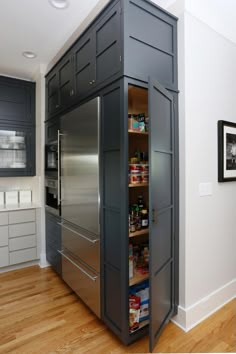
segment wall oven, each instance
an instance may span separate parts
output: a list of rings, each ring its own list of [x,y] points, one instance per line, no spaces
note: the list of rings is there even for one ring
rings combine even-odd
[[[52,213],[58,216],[60,215],[60,192],[59,190],[60,186],[58,182],[58,179],[56,178],[46,176],[45,179],[45,197],[46,209]]]

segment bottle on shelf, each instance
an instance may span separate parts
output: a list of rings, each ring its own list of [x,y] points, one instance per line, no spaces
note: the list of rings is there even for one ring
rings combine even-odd
[[[129,222],[129,232],[131,233],[136,231],[136,224],[135,211],[132,205],[130,209]]]
[[[141,214],[141,222],[142,228],[147,228],[149,224],[148,214],[148,210],[146,209],[142,209]]]

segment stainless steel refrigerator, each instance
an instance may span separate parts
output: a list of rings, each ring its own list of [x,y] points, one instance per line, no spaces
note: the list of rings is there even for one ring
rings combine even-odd
[[[100,318],[100,254],[99,187],[99,139],[100,107],[100,98],[97,97],[61,117],[60,143],[61,145],[61,164],[60,168],[61,172],[61,190],[62,242],[62,276],[64,280],[79,296],[91,309]]]

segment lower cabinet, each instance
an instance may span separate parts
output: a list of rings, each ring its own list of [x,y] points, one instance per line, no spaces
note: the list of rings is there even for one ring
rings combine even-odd
[[[39,258],[39,224],[37,214],[37,209],[27,209],[23,210],[20,210],[0,212],[0,267],[4,267],[8,266],[22,263],[35,260]]]
[[[46,211],[46,256],[47,260],[51,265],[56,272],[60,275],[62,274],[61,259],[61,255],[58,251],[62,250],[61,249],[61,228],[59,224],[58,224],[60,221],[60,217],[58,217]]]

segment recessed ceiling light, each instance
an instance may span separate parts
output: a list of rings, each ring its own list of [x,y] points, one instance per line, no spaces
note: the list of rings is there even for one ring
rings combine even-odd
[[[33,59],[36,58],[37,55],[35,55],[37,54],[31,51],[24,51],[22,54],[23,56],[29,59]]]
[[[66,0],[49,0],[49,3],[54,7],[58,9],[64,9],[68,7],[69,5],[68,1]]]

